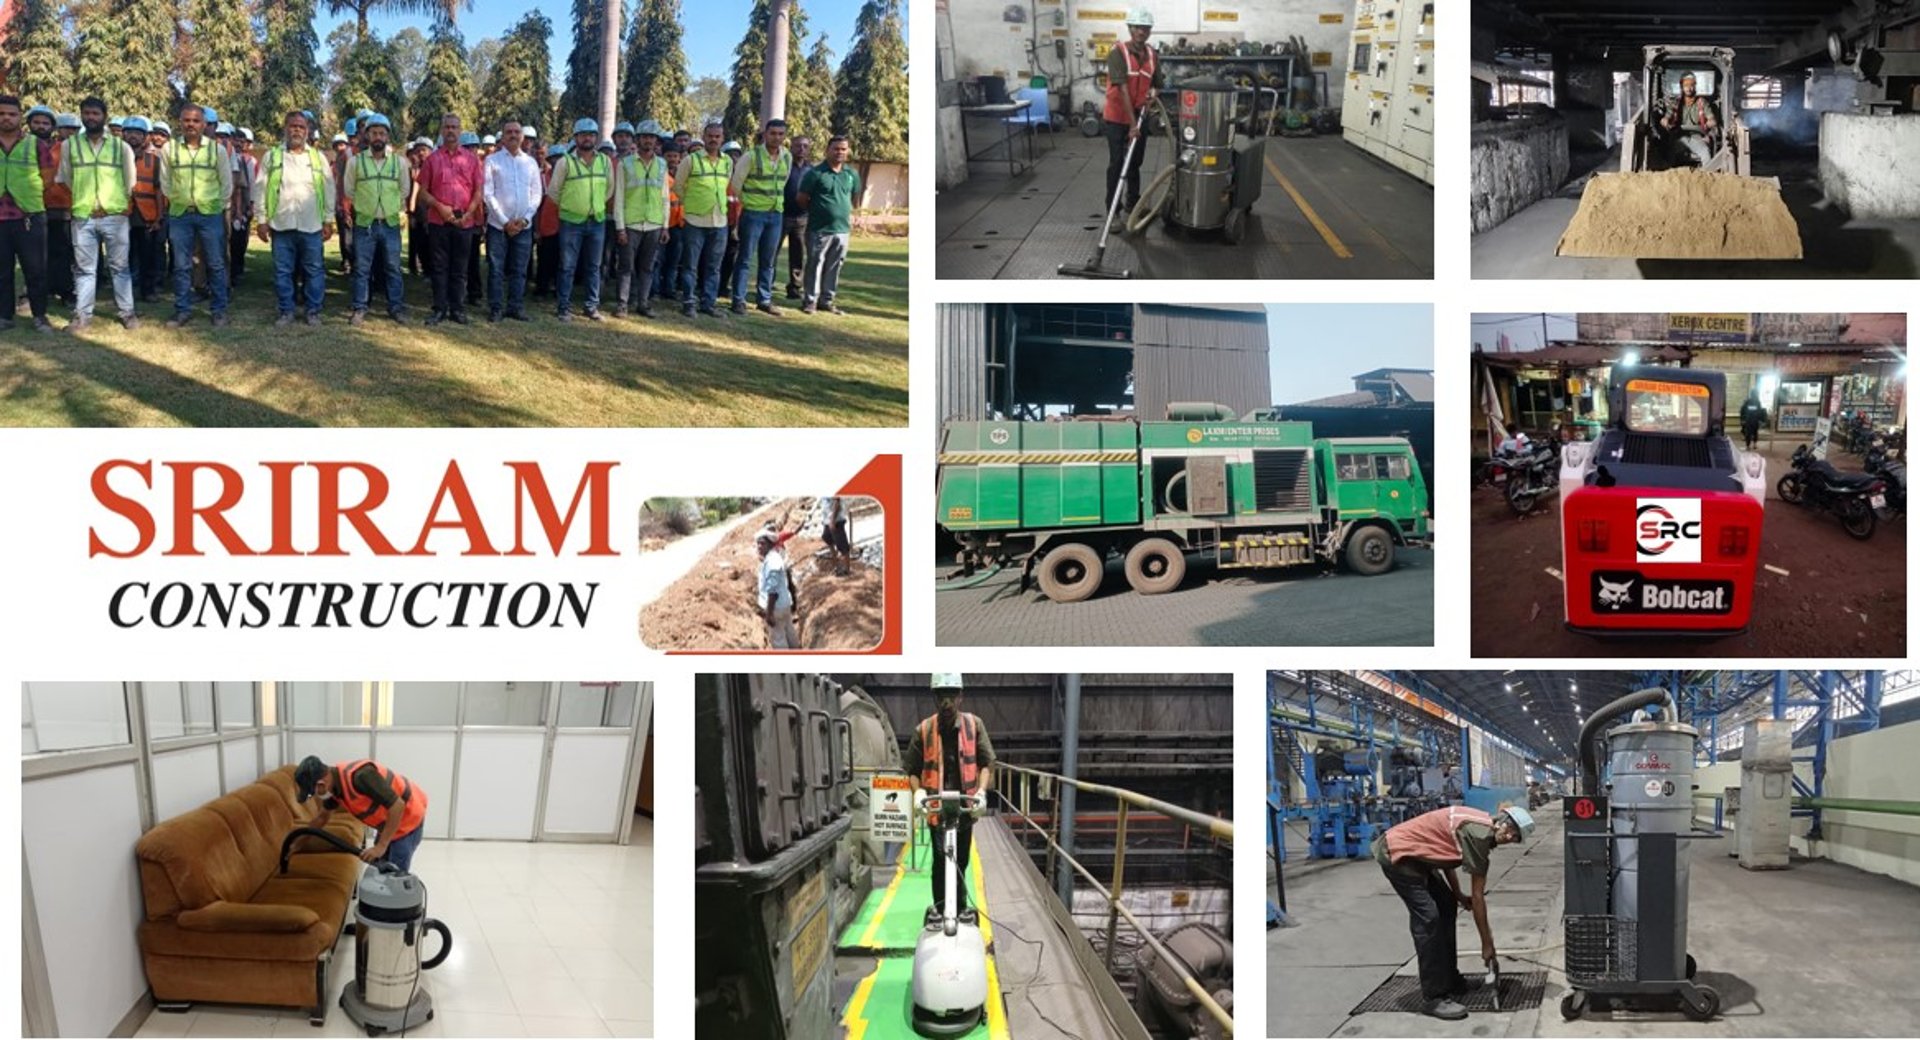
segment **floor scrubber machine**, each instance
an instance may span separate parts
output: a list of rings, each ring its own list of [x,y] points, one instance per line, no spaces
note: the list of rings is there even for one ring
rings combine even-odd
[[[1687,951],[1689,872],[1688,843],[1718,835],[1693,830],[1694,728],[1679,722],[1674,703],[1665,690],[1647,689],[1619,699],[1594,712],[1579,731],[1580,792],[1563,800],[1565,859],[1564,959],[1569,988],[1561,1003],[1562,1016],[1571,1021],[1589,1010],[1615,1004],[1678,1007],[1690,1018],[1704,1022],[1718,1013],[1720,996],[1713,988],[1695,982],[1696,961]],[[1599,776],[1599,743],[1604,741],[1609,768],[1606,785]],[[1602,726],[1629,714],[1628,721],[1601,735]]]
[[[913,1029],[922,1036],[948,1037],[966,1034],[979,1023],[988,998],[986,950],[974,908],[959,912],[959,866],[956,828],[947,827],[938,854],[944,877],[944,915],[930,917],[916,944],[911,983]],[[923,803],[928,820],[952,819],[986,805],[983,795],[946,791],[927,795]]]
[[[441,964],[451,951],[451,932],[443,922],[427,917],[427,891],[420,879],[390,863],[369,864],[359,880],[355,897],[355,920],[346,926],[356,939],[354,980],[342,990],[340,1004],[345,1013],[371,1037],[404,1032],[434,1019],[432,997],[420,980],[420,973]],[[314,828],[297,828],[284,839],[279,862],[280,874],[286,874],[296,840],[310,836],[357,857],[361,851],[332,833]],[[425,936],[436,931],[441,939],[439,950],[430,958],[424,956]]]

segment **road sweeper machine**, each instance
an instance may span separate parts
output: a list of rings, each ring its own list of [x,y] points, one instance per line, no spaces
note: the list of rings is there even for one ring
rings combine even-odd
[[[1237,418],[1223,405],[1175,403],[1164,422],[1117,418],[1059,421],[951,421],[944,427],[937,490],[939,523],[960,543],[961,574],[1016,561],[1054,602],[1084,601],[1099,591],[1109,557],[1122,558],[1128,583],[1142,595],[1178,589],[1186,575],[1189,553],[1224,570],[1337,562],[1362,575],[1391,570],[1400,547],[1431,544],[1427,488],[1411,446],[1403,438],[1314,438],[1312,423]]]
[[[1619,173],[1596,173],[1586,184],[1579,207],[1555,250],[1560,256],[1700,260],[1801,259],[1802,247],[1797,225],[1781,196],[1778,178],[1752,176],[1750,133],[1739,113],[1733,50],[1727,47],[1656,45],[1645,47],[1639,107],[1623,129]]]

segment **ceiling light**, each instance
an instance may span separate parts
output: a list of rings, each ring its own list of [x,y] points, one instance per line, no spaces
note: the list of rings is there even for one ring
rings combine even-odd
[[[1513,689],[1512,683],[1505,683],[1505,690],[1510,693]]]

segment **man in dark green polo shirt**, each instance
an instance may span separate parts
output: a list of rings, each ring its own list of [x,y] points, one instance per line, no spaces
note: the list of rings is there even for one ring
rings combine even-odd
[[[849,247],[852,209],[862,190],[859,174],[847,163],[851,146],[845,136],[835,135],[827,144],[825,162],[813,168],[800,186],[797,197],[806,208],[809,243],[807,273],[802,312],[808,314],[821,310],[837,315],[845,313],[836,305],[837,281]]]

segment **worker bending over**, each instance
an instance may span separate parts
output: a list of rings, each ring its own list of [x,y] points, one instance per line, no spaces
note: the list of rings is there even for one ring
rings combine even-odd
[[[305,757],[296,768],[295,781],[301,803],[318,796],[322,808],[310,826],[323,829],[335,810],[344,810],[378,832],[374,844],[360,852],[360,858],[367,863],[387,862],[408,873],[413,856],[423,836],[428,799],[424,791],[400,773],[366,758],[328,765],[312,755]]]
[[[945,827],[955,827],[958,882],[956,916],[969,916],[966,880],[970,857],[972,824],[982,811],[978,806],[961,813],[943,807],[930,816],[924,802],[928,794],[949,791],[984,795],[991,787],[991,767],[995,759],[988,732],[977,716],[960,710],[963,691],[955,685],[935,688],[937,712],[919,722],[906,750],[903,765],[913,789],[914,813],[926,819],[933,850],[943,850]],[[925,920],[930,924],[945,917],[944,869],[930,869],[933,901]]]
[[[1468,1010],[1454,998],[1465,994],[1472,986],[1458,970],[1455,925],[1458,906],[1470,908],[1480,936],[1482,962],[1491,962],[1496,956],[1485,900],[1486,879],[1493,849],[1530,835],[1535,825],[1528,811],[1512,805],[1493,815],[1463,805],[1433,810],[1391,827],[1372,842],[1371,853],[1408,909],[1426,1014],[1445,1020],[1465,1019]],[[1456,870],[1464,868],[1471,878],[1471,895],[1461,892]]]

